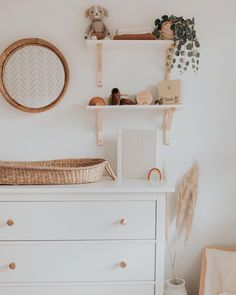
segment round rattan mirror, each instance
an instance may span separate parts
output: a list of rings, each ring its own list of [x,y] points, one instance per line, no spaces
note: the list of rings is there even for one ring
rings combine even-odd
[[[8,47],[3,53],[0,58],[0,90],[4,98],[12,105],[18,109],[28,112],[40,112],[48,110],[57,104],[63,97],[67,89],[69,78],[69,71],[67,63],[62,53],[52,44],[44,40],[36,38],[30,38],[17,41]]]

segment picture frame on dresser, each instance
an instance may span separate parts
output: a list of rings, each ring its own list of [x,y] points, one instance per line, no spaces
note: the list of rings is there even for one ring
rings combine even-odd
[[[151,169],[158,166],[158,133],[156,129],[124,129],[118,131],[117,136],[117,172],[118,178],[122,178],[147,179],[148,173]]]

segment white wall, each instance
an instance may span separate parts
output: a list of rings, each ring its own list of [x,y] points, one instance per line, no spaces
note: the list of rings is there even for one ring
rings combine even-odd
[[[120,26],[128,26],[151,25],[156,17],[171,13],[188,17],[195,16],[201,44],[201,67],[198,75],[188,74],[184,76],[184,102],[188,105],[188,109],[176,114],[172,131],[172,144],[168,147],[160,146],[159,155],[161,164],[165,160],[170,181],[174,183],[192,163],[193,159],[197,159],[201,168],[199,198],[187,255],[185,274],[190,294],[197,294],[200,264],[200,249],[207,245],[226,245],[231,246],[236,244],[236,236],[234,227],[236,220],[236,196],[235,173],[236,156],[235,121],[235,78],[236,60],[234,56],[235,46],[235,19],[236,2],[232,0],[197,0],[159,1],[155,0],[139,1],[133,0],[125,1],[101,0],[100,4],[105,6],[111,12],[107,23],[113,31]],[[94,129],[95,119],[92,113],[85,110],[85,106],[90,98],[95,95],[108,96],[111,88],[118,86],[122,92],[133,93],[146,87],[151,87],[155,91],[157,83],[163,76],[163,53],[153,52],[109,52],[105,57],[104,88],[96,89],[95,53],[87,51],[83,37],[83,33],[88,23],[84,16],[84,10],[94,1],[86,0],[0,0],[0,51],[14,41],[26,37],[40,37],[50,41],[60,48],[67,58],[71,74],[69,89],[64,99],[56,108],[41,114],[29,114],[18,111],[1,99],[0,104],[0,129],[1,139],[0,158],[6,160],[34,160],[67,157],[107,157],[115,168],[116,145],[115,140],[115,130],[119,128],[152,128],[161,123],[153,113],[145,112],[106,113],[104,122],[105,136],[105,147],[96,147]]]

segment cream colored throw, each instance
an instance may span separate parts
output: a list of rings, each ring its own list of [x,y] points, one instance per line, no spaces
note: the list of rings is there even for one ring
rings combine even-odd
[[[236,295],[236,252],[227,251],[212,249],[206,249],[206,260],[207,264],[206,279],[205,290],[204,295]]]

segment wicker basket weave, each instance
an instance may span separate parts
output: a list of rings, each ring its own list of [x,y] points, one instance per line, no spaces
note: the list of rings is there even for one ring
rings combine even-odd
[[[105,169],[114,181],[116,177],[107,161],[103,159],[62,159],[60,160],[43,161],[31,162],[10,162],[0,161],[0,185],[46,185],[74,184],[91,183],[100,180],[102,176]]]

